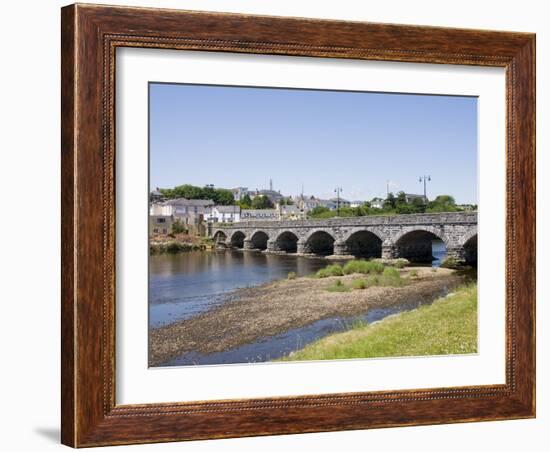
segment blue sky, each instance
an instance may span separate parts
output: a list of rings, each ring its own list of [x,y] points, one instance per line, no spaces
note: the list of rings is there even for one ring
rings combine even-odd
[[[269,178],[273,179],[274,188],[286,195],[300,194],[303,184],[305,194],[333,198],[335,186],[343,187],[342,197],[351,200],[369,200],[376,196],[385,197],[387,180],[392,192],[422,193],[419,175],[430,175],[432,180],[427,187],[428,198],[432,198],[439,194],[450,194],[460,203],[477,203],[477,98],[466,97],[309,90],[213,86],[150,83],[150,187],[168,188],[186,183],[200,186],[210,184],[225,188],[244,186],[252,190],[269,188]]]

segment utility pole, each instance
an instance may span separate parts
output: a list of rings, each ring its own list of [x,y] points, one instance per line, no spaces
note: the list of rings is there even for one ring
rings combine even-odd
[[[419,178],[419,182],[422,183],[423,181],[423,186],[424,192],[423,190],[424,197],[424,201],[427,202],[428,198],[427,200],[426,184],[427,180],[429,182],[431,181],[431,177],[428,175],[429,176],[424,175]]]
[[[342,192],[342,188],[340,187],[338,187],[334,190],[337,195],[337,217],[339,216],[340,204],[340,193]]]
[[[387,196],[388,198],[389,192],[389,180],[386,181],[386,186]]]

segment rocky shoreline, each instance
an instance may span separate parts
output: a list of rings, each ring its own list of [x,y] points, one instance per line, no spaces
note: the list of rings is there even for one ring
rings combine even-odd
[[[439,269],[436,273],[425,267],[400,269],[403,276],[407,276],[414,270],[418,276],[408,279],[408,284],[402,287],[370,287],[366,289],[338,293],[326,291],[338,279],[332,277],[320,279],[305,277],[289,280],[281,280],[254,287],[240,289],[232,293],[229,300],[223,305],[192,318],[154,329],[149,331],[149,366],[157,366],[185,353],[194,352],[204,354],[224,351],[296,328],[305,326],[322,319],[340,316],[344,317],[365,314],[370,307],[380,307],[403,303],[415,299],[431,299],[445,289],[450,289],[461,283],[464,278],[452,269]],[[337,278],[348,283],[363,276],[362,275],[350,275]]]

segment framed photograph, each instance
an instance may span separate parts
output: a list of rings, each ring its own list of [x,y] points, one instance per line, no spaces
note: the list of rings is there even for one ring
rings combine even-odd
[[[534,34],[75,4],[62,9],[62,443],[78,447],[523,418],[535,417],[535,38]]]

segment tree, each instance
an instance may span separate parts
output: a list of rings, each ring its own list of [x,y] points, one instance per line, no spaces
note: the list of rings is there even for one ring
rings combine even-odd
[[[435,202],[439,204],[456,205],[454,197],[453,197],[449,195],[440,195],[436,197],[434,201]]]
[[[388,210],[389,209],[394,209],[396,205],[396,200],[394,195],[391,191],[390,193],[388,193],[387,197],[383,204],[384,208],[384,209]]]
[[[335,214],[335,213],[328,208],[324,206],[315,206],[309,213],[309,217],[314,218],[325,218],[336,215]]]
[[[171,232],[174,234],[187,232],[184,224],[178,219],[177,220],[173,222],[171,228]]]
[[[222,205],[233,205],[235,200],[231,191],[224,189],[215,189],[213,195],[211,199],[217,204]],[[209,198],[204,198],[207,199]]]
[[[293,205],[294,203],[293,199],[291,197],[285,198],[283,196],[279,202],[279,203],[281,206],[288,205]]]
[[[245,194],[241,199],[239,202],[241,209],[250,209],[252,206],[252,201],[251,197],[247,194]]]
[[[201,187],[195,186],[188,184],[177,186],[172,190],[174,197],[178,198],[195,199],[201,199],[203,194],[203,190]]]
[[[429,202],[427,207],[427,211],[432,212],[455,212],[459,210],[456,206],[455,200],[452,196],[448,195],[438,195],[433,201]]]
[[[407,200],[406,195],[403,191],[399,191],[401,192],[398,192],[397,197],[395,201],[395,206],[405,205],[407,204]]]
[[[424,198],[416,197],[412,199],[412,205],[415,209],[415,213],[424,213],[426,210],[426,205],[423,199]]]
[[[266,209],[273,208],[273,204],[269,198],[265,195],[261,195],[254,198],[252,201],[251,207],[254,209]]]

